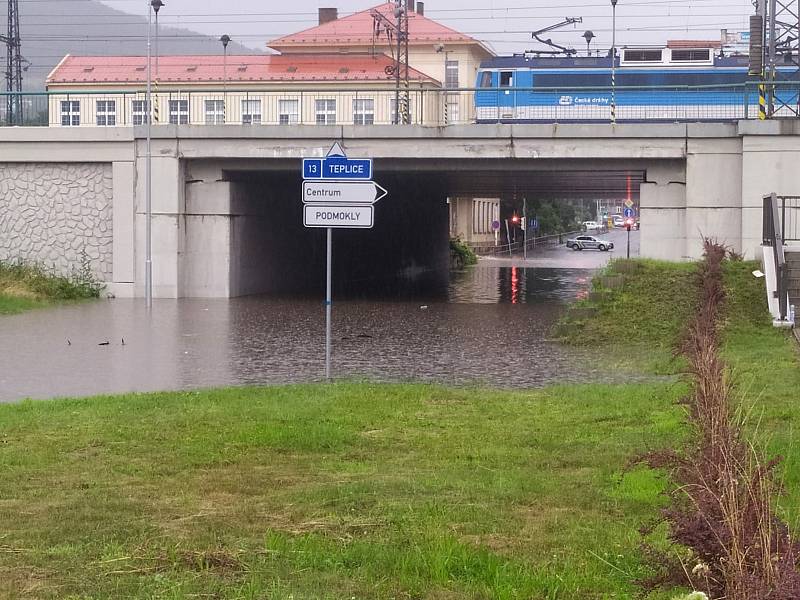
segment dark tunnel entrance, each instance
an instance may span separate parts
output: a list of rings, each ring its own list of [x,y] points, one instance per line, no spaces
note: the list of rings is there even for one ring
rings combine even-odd
[[[375,180],[389,191],[389,196],[374,204],[374,226],[370,229],[333,229],[333,277],[337,297],[398,297],[438,295],[446,293],[449,277],[448,213],[447,191],[435,174],[409,174],[376,172]],[[295,171],[251,172],[228,172],[229,179],[236,182],[231,241],[232,289],[238,295],[261,293],[280,295],[323,294],[325,284],[326,232],[324,228],[303,227],[302,180],[299,168]]]
[[[625,166],[612,163],[584,164],[579,168],[569,161],[552,162],[524,160],[435,161],[430,167],[415,160],[374,160],[374,180],[388,191],[388,196],[376,202],[373,229],[335,229],[333,233],[333,268],[334,296],[338,298],[433,298],[446,296],[450,279],[450,258],[449,239],[453,235],[452,198],[499,198],[499,218],[503,220],[519,210],[525,198],[534,211],[539,201],[572,202],[580,200],[599,207],[601,199],[620,203],[627,197],[638,203],[639,184],[647,178],[643,165]],[[267,166],[243,163],[223,169],[223,179],[230,182],[230,295],[324,296],[326,229],[303,227],[301,160],[281,159]]]

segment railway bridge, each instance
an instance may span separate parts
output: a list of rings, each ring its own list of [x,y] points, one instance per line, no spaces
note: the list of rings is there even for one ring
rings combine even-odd
[[[296,289],[317,284],[324,269],[324,233],[302,228],[301,158],[324,155],[333,141],[339,141],[350,156],[374,158],[374,179],[390,193],[376,205],[374,229],[335,232],[335,265],[353,286],[390,272],[403,276],[386,282],[387,289],[414,281],[442,282],[448,257],[448,197],[611,198],[629,192],[641,205],[642,256],[674,260],[693,259],[700,254],[702,236],[714,236],[748,257],[760,257],[763,194],[800,195],[800,124],[796,121],[747,121],[735,123],[659,124],[456,125],[447,127],[395,126],[153,126],[152,155],[152,213],[154,297],[220,297]],[[0,148],[0,259],[36,260],[65,271],[84,261],[118,296],[138,296],[144,293],[146,145],[142,127],[32,128],[5,128]]]

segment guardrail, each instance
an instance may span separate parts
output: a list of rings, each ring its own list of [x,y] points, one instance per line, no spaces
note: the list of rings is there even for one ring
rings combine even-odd
[[[762,226],[763,230],[762,237],[763,244],[772,247],[776,278],[776,288],[772,292],[774,297],[778,299],[780,321],[787,321],[789,303],[788,302],[789,274],[784,252],[784,239],[781,232],[783,223],[781,216],[778,196],[773,193],[763,197],[763,215]]]
[[[784,242],[789,241],[800,241],[800,196],[776,196],[776,201],[778,205],[780,230],[781,238]]]
[[[264,90],[219,89],[157,90],[153,96],[153,124],[221,125],[383,125],[395,123],[395,90],[387,87],[319,88],[272,88]],[[418,87],[410,89],[406,123],[427,126],[444,126],[457,124],[519,122],[540,123],[571,122],[611,122],[612,87],[466,88],[450,89]],[[704,86],[617,86],[614,90],[617,122],[645,122],[728,121],[759,118],[759,82]],[[145,124],[147,119],[146,98],[144,91],[115,90],[92,92],[55,90],[46,92],[3,93],[4,101],[0,103],[0,123],[4,125],[49,126],[133,126]],[[765,90],[777,99],[775,118],[797,116],[791,108],[800,106],[800,82],[777,82]]]

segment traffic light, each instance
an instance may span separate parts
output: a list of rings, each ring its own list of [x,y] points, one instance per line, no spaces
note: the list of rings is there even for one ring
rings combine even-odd
[[[515,214],[514,214],[511,219],[512,223],[516,225],[517,224],[519,223],[519,217]]]
[[[624,224],[626,231],[630,231],[635,221],[631,218],[629,218],[625,220]]]

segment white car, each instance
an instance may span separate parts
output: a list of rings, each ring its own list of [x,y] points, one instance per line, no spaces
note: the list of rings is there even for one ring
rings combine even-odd
[[[600,229],[600,224],[596,221],[584,221],[582,224],[584,230],[595,230]]]
[[[614,248],[613,242],[592,236],[585,235],[581,235],[574,238],[568,239],[566,243],[566,247],[578,251],[585,249],[597,249],[601,251],[607,251]]]

